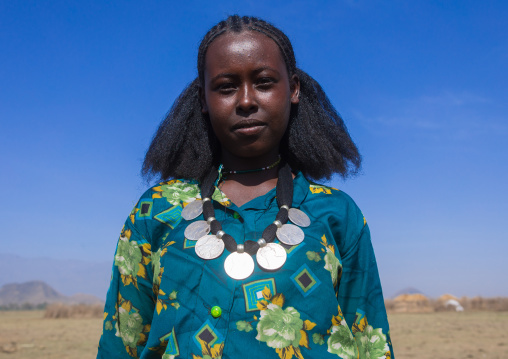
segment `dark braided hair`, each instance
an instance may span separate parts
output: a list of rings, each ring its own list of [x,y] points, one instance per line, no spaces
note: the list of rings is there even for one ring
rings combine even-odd
[[[157,175],[164,180],[171,178],[182,178],[202,180],[211,167],[220,163],[220,145],[214,133],[207,114],[202,114],[199,90],[204,84],[204,73],[206,53],[211,43],[221,35],[230,32],[257,31],[272,39],[278,46],[284,59],[289,78],[296,74],[300,82],[300,100],[298,104],[292,105],[289,123],[285,134],[281,141],[280,152],[283,159],[288,162],[294,172],[301,171],[306,177],[317,180],[324,178],[328,179],[336,172],[344,178],[357,172],[361,164],[361,157],[356,146],[352,140],[342,119],[333,106],[319,84],[309,75],[296,67],[296,61],[291,43],[283,32],[266,21],[253,17],[233,15],[211,28],[204,37],[199,47],[197,63],[198,76],[179,96],[157,130],[144,159],[142,174],[146,176]]]
[[[215,39],[228,31],[238,33],[245,31],[257,31],[272,39],[278,46],[282,54],[288,72],[289,78],[296,72],[296,61],[292,46],[286,35],[280,30],[274,26],[258,18],[245,16],[241,17],[235,15],[229,17],[224,21],[222,21],[210,29],[203,39],[199,47],[197,64],[200,83],[204,85],[204,73],[206,53],[210,45]]]

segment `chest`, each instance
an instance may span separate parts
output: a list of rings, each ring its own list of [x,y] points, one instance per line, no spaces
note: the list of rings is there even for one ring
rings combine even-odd
[[[337,280],[340,274],[340,259],[331,230],[324,222],[314,221],[312,225],[305,229],[305,240],[296,246],[286,248],[288,260],[280,270],[273,272],[265,271],[257,266],[253,274],[241,282],[228,277],[224,270],[224,261],[229,254],[226,250],[220,257],[212,260],[204,260],[195,255],[194,248],[195,242],[187,240],[183,233],[189,222],[183,221],[167,235],[164,254],[160,256],[160,269],[157,281],[160,288],[157,300],[161,309],[154,318],[151,336],[159,338],[171,331],[177,339],[173,345],[183,357],[202,353],[202,340],[212,347],[223,344],[223,358],[278,357],[273,341],[283,340],[282,346],[308,350],[305,346],[299,346],[301,339],[309,338],[315,333],[326,333],[337,310]],[[276,206],[265,211],[246,211],[216,210],[216,215],[223,225],[224,230],[233,236],[238,243],[259,238],[268,224],[272,222],[277,210]],[[317,359],[331,357],[325,345],[314,345],[312,352]],[[214,305],[222,308],[222,314],[218,319],[211,316],[211,309]],[[290,330],[292,337],[288,339],[285,330]],[[307,339],[306,346],[311,345],[311,341]]]
[[[221,183],[219,187],[222,192],[238,207],[242,206],[253,199],[258,197],[263,196],[271,190],[276,186],[277,180],[273,179],[262,183],[252,184],[246,184],[235,181],[226,181]]]

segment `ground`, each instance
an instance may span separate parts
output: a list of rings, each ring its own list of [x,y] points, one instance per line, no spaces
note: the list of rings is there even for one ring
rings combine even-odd
[[[395,357],[399,359],[455,359],[474,358],[503,359],[508,358],[508,312],[439,312],[441,313],[411,314],[389,314]],[[96,347],[101,333],[101,319],[43,319],[44,311],[10,312],[0,312],[0,358],[12,359],[39,358],[44,359],[95,358],[97,351]],[[11,349],[13,353],[7,353]]]
[[[389,315],[390,324],[395,357],[401,359],[454,359],[473,358],[504,359],[508,358],[508,312],[436,312],[432,313],[411,314],[399,313]]]
[[[44,311],[0,311],[0,358],[19,359],[37,358],[44,359],[95,358],[97,351],[97,345],[102,329],[102,323],[101,318],[59,319],[44,319]],[[11,353],[4,353],[10,350],[16,350]]]

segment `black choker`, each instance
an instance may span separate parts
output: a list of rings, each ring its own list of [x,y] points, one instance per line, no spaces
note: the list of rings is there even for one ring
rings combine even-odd
[[[268,166],[260,168],[255,169],[243,170],[231,170],[224,168],[222,164],[219,167],[219,175],[218,180],[220,183],[221,177],[224,178],[228,175],[233,174],[243,174],[262,171],[272,169],[279,165],[281,161],[281,157],[279,156],[277,160],[273,163]]]
[[[244,244],[238,244],[232,236],[224,232],[220,223],[214,216],[215,214],[211,198],[215,188],[214,184],[219,176],[218,168],[213,167],[204,180],[201,186],[201,194],[202,200],[197,200],[188,204],[182,211],[182,217],[187,220],[191,220],[203,213],[205,220],[193,222],[185,229],[185,237],[190,240],[197,240],[195,248],[196,254],[203,259],[214,259],[220,256],[226,248],[230,253],[226,259],[224,265],[226,273],[233,279],[242,280],[251,275],[254,270],[254,262],[251,256],[256,254],[258,265],[265,270],[272,271],[280,269],[286,261],[287,255],[285,250],[281,245],[272,242],[277,238],[283,243],[289,245],[296,245],[302,242],[304,238],[304,233],[298,226],[306,227],[310,225],[310,219],[304,212],[291,207],[293,195],[293,179],[289,165],[285,162],[279,169],[276,190],[276,198],[279,210],[274,221],[263,231],[262,238],[257,241],[246,240]],[[287,224],[288,218],[297,225]]]

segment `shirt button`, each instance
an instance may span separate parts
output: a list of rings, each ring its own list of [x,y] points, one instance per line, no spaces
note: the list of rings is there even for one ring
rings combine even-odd
[[[212,317],[216,318],[220,317],[222,313],[222,309],[218,306],[213,306],[211,309],[211,313]]]

